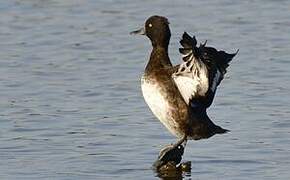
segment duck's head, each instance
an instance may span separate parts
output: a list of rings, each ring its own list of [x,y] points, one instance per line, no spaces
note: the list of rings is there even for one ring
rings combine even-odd
[[[166,17],[158,16],[154,15],[156,16],[152,16],[146,20],[144,27],[143,27],[140,29],[132,32],[129,34],[136,34],[145,35],[151,40],[153,47],[157,47],[158,46],[167,48],[168,46],[171,35],[169,27],[169,23]]]

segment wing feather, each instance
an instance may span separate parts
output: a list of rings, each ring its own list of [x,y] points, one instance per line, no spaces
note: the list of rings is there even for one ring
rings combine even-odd
[[[200,106],[208,107],[212,103],[214,96],[216,90],[223,78],[229,63],[232,59],[237,53],[229,54],[223,51],[218,51],[214,48],[210,47],[206,47],[206,42],[198,47],[196,46],[197,42],[196,37],[190,37],[185,31],[179,43],[183,46],[179,50],[182,55],[182,59],[184,62],[179,65],[177,69],[172,75],[172,77],[182,96],[187,104],[193,107]]]

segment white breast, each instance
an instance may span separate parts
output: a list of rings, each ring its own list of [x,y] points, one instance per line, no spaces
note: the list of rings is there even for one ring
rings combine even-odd
[[[161,89],[156,82],[145,79],[142,76],[141,85],[143,96],[146,102],[153,113],[172,134],[179,137],[182,136],[178,130],[178,125],[172,117],[171,115],[174,110],[174,109],[168,102],[165,97],[164,93],[167,93],[165,92],[161,93]]]

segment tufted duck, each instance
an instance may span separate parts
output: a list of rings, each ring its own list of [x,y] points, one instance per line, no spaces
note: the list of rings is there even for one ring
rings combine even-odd
[[[168,55],[168,47],[171,35],[167,18],[160,16],[152,16],[145,21],[145,26],[138,30],[131,32],[131,34],[137,34],[146,35],[150,40],[153,47],[148,64],[141,79],[142,92],[145,100],[152,112],[171,133],[180,139],[177,143],[164,150],[162,156],[159,156],[160,166],[170,161],[174,161],[175,163],[179,163],[183,154],[183,150],[188,139],[198,140],[211,137],[216,134],[226,133],[228,130],[222,128],[214,124],[207,115],[207,108],[212,104],[215,94],[217,88],[224,76],[229,63],[237,53],[229,54],[224,51],[219,51],[212,47],[207,46],[206,43],[197,46],[197,40],[184,32],[180,43],[182,47],[179,50],[182,55],[183,62],[179,65],[173,66]],[[172,155],[173,152],[178,155]]]

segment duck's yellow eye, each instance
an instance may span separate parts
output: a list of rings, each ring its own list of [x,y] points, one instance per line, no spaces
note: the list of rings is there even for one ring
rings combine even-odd
[[[150,23],[148,26],[151,28],[153,25]]]

